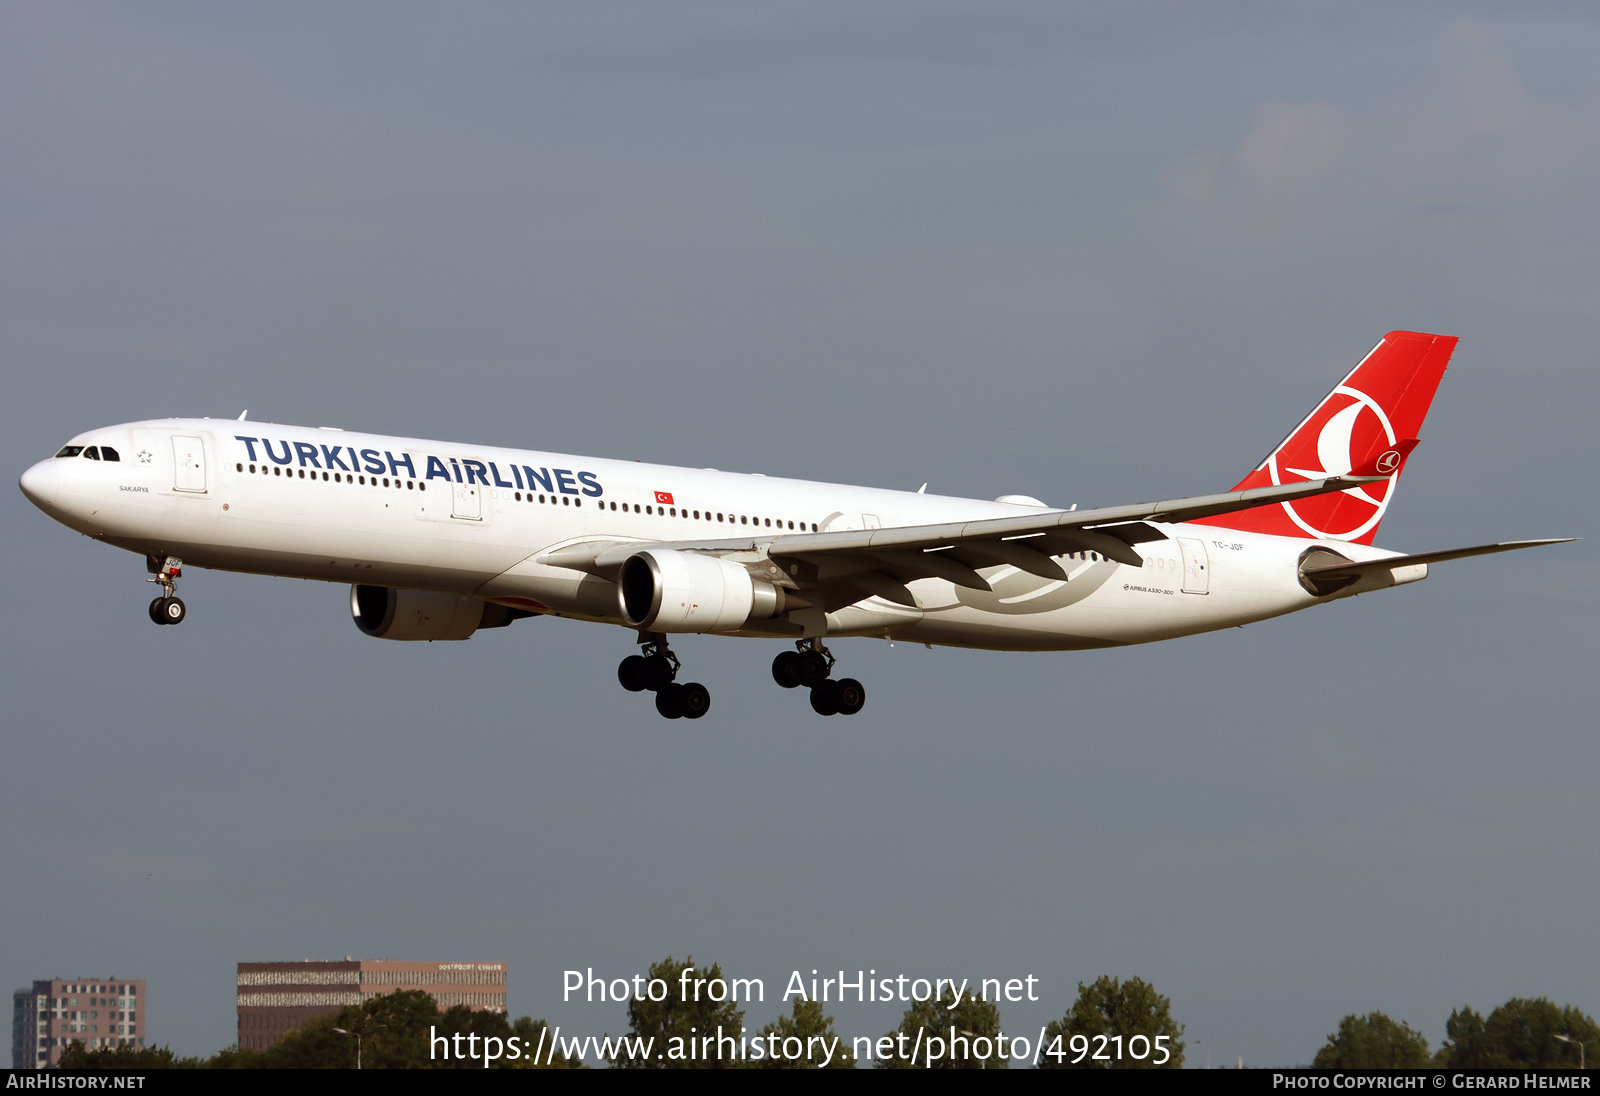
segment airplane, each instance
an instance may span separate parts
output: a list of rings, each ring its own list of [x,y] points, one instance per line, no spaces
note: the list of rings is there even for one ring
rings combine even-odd
[[[684,682],[668,636],[698,633],[793,640],[771,665],[778,686],[806,689],[816,713],[854,715],[865,705],[865,688],[855,678],[836,678],[827,639],[852,636],[998,650],[1076,650],[1151,642],[1241,625],[1426,577],[1432,563],[1571,540],[1523,540],[1404,555],[1372,546],[1457,338],[1396,330],[1390,333],[1230,492],[1128,505],[1061,509],[1019,494],[988,501],[718,471],[246,421],[170,418],[88,430],[21,475],[20,488],[45,514],[86,535],[143,556],[160,593],[148,606],[154,623],[175,626],[187,617],[175,586],[184,566],[349,583],[353,622],[367,636],[400,641],[457,640],[539,614],[618,625],[637,631],[640,652],[622,659],[617,676],[625,690],[651,693],[665,718],[701,718],[711,702],[704,685]]]

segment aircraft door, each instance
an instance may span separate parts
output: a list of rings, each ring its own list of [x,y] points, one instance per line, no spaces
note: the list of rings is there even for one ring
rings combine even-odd
[[[452,516],[459,519],[482,521],[482,498],[478,484],[459,484],[453,484]]]
[[[197,436],[174,435],[171,439],[174,459],[174,489],[181,492],[206,493],[206,472],[203,440]]]
[[[1183,592],[1194,594],[1207,594],[1209,590],[1209,575],[1208,558],[1203,541],[1189,538],[1176,538],[1183,561]]]

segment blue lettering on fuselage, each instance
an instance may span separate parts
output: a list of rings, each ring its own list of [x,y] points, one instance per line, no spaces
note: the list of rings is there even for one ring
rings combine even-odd
[[[275,441],[271,438],[234,435],[246,447],[246,458],[253,463],[269,458],[273,464],[351,472],[360,471],[378,475],[417,477],[416,461],[424,461],[424,478],[506,488],[541,489],[548,493],[600,497],[605,491],[596,473],[583,470],[536,468],[525,465],[508,464],[512,479],[508,481],[495,461],[419,454],[414,461],[413,454],[340,446],[319,445],[301,441]]]

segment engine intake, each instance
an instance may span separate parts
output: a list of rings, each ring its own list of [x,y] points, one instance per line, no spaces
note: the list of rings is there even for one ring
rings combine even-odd
[[[400,641],[465,640],[482,628],[504,627],[513,620],[538,614],[449,593],[406,590],[357,584],[351,587],[351,612],[357,627],[367,636]]]
[[[666,549],[639,552],[623,562],[618,581],[618,599],[622,616],[630,626],[658,632],[708,633],[737,631],[749,621],[769,619],[785,611],[787,596],[785,590],[753,577],[743,566],[711,555]]]

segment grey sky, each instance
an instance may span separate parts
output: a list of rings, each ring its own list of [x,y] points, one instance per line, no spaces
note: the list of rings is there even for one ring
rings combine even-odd
[[[1463,338],[1379,543],[1406,551],[1593,531],[1595,318],[1600,309],[1600,27],[1578,7],[1187,4],[480,5],[476,7],[34,4],[0,8],[0,342],[10,394],[3,448],[13,475],[88,426],[169,414],[250,417],[976,495],[1028,492],[1057,504],[1131,501],[1227,488],[1385,331],[1404,326]],[[1381,1009],[1439,1039],[1451,1007],[1538,994],[1600,1012],[1590,934],[1595,904],[1596,541],[1437,567],[1427,583],[1220,635],[1078,655],[1006,655],[843,640],[834,648],[870,693],[861,717],[823,721],[766,676],[776,644],[687,637],[676,648],[715,699],[706,720],[670,725],[614,684],[627,631],[540,619],[454,645],[381,644],[349,624],[342,588],[199,571],[185,575],[186,626],[152,629],[141,562],[57,527],[13,491],[0,516],[13,582],[3,651],[10,715],[0,779],[0,871],[8,881],[0,968],[10,980],[106,973],[149,979],[151,1036],[189,1054],[232,1041],[235,961],[348,955],[508,960],[512,1007],[581,1032],[622,1029],[623,1008],[561,1004],[562,969],[626,976],[686,951],[769,985],[751,1027],[771,1019],[791,968],[1041,978],[1042,1002],[1001,1008],[1007,1029],[1035,1031],[1102,972],[1150,979],[1216,1060],[1304,1063],[1344,1013]],[[832,1007],[845,1035],[888,1031],[898,1008]]]

